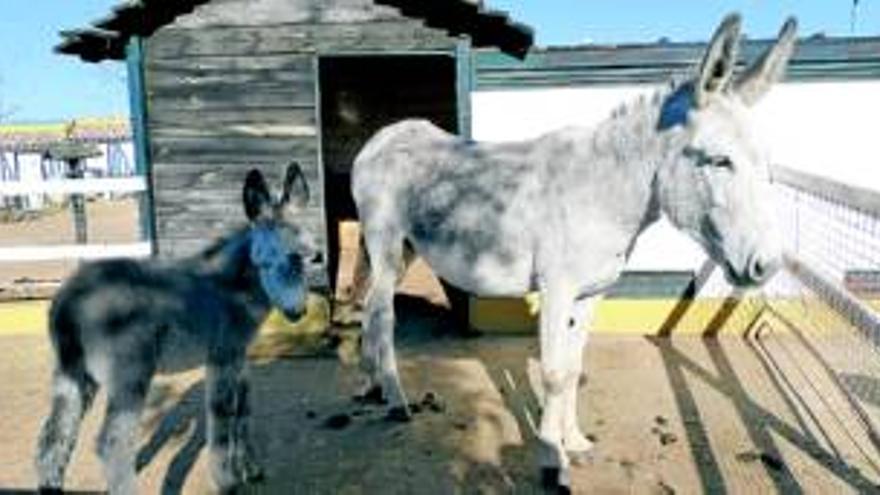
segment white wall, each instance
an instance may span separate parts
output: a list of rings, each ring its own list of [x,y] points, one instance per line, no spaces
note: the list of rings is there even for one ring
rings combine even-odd
[[[755,123],[770,146],[774,162],[793,168],[828,176],[839,181],[880,190],[880,172],[875,150],[880,134],[875,115],[880,106],[880,81],[862,82],[802,83],[779,84],[756,108],[754,114]],[[474,139],[495,141],[520,139],[535,136],[565,125],[591,125],[606,118],[621,103],[641,95],[650,96],[658,86],[652,85],[620,86],[484,91],[472,94],[473,133]],[[632,269],[653,270],[697,269],[706,257],[697,245],[662,220],[641,237],[628,266]]]

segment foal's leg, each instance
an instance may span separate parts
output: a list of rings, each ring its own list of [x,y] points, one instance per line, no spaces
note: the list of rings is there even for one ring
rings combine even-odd
[[[372,279],[366,302],[366,308],[363,320],[362,351],[361,365],[368,377],[369,381],[365,390],[367,395],[374,395],[377,388],[390,403],[389,417],[393,419],[408,420],[410,415],[406,397],[400,382],[393,339],[395,320],[393,300],[396,283],[404,261],[402,237],[395,235],[380,228],[373,230],[368,229],[365,233],[372,271]]]
[[[207,365],[206,384],[207,432],[211,474],[214,482],[221,493],[230,490],[243,482],[253,481],[262,476],[261,469],[252,459],[252,450],[247,440],[249,421],[249,409],[244,372],[244,355],[223,359],[212,359]]]
[[[40,491],[60,491],[63,485],[64,473],[77,440],[81,420],[93,401],[98,386],[84,371],[73,374],[56,369],[52,379],[52,400],[51,411],[43,425],[38,439],[36,463]]]
[[[539,436],[543,444],[539,459],[542,467],[543,483],[554,486],[567,484],[566,478],[569,461],[564,448],[564,439],[566,407],[566,391],[573,386],[577,386],[578,375],[570,367],[569,338],[569,321],[571,317],[574,298],[574,290],[562,281],[549,280],[542,292],[542,308],[540,318],[540,358],[545,396],[543,412],[540,423]]]
[[[568,384],[564,392],[565,411],[563,422],[563,444],[567,452],[573,460],[581,460],[592,447],[592,443],[583,434],[578,423],[578,398],[579,382],[582,376],[584,355],[584,350],[588,340],[588,329],[584,327],[591,325],[596,304],[600,296],[595,296],[576,301],[574,304],[568,330],[568,366],[570,371],[577,379]]]
[[[257,481],[263,477],[262,467],[256,462],[253,447],[250,441],[250,416],[251,412],[249,396],[249,387],[247,377],[247,366],[245,365],[237,380],[235,403],[235,423],[234,446],[235,466],[240,479],[245,482]]]
[[[139,430],[139,421],[154,368],[130,363],[128,360],[117,359],[111,367],[113,374],[108,377],[106,414],[97,441],[97,453],[102,462],[109,494],[132,494],[137,492],[136,473],[135,469],[137,434]]]

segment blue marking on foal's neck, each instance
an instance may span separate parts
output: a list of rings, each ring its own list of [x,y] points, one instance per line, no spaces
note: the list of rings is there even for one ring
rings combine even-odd
[[[657,128],[661,131],[669,129],[679,125],[684,125],[687,121],[689,110],[693,107],[694,89],[692,83],[684,83],[667,96],[664,100],[661,107]]]

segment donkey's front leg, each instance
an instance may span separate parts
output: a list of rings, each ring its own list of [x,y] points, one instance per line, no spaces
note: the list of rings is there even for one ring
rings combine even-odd
[[[572,315],[568,323],[568,341],[567,350],[569,371],[578,378],[568,384],[564,394],[565,409],[563,423],[563,444],[572,461],[583,461],[593,445],[581,431],[578,421],[578,392],[580,388],[579,383],[583,375],[584,352],[588,339],[588,328],[592,325],[595,307],[601,296],[594,296],[575,301],[573,306]]]
[[[240,470],[241,453],[238,445],[239,435],[247,433],[247,422],[239,422],[238,413],[246,409],[239,408],[239,397],[242,371],[244,366],[244,356],[233,358],[215,359],[208,363],[206,375],[206,398],[208,443],[212,478],[218,489],[223,492],[233,489],[245,480]]]
[[[577,386],[578,376],[569,366],[571,358],[567,348],[569,344],[569,321],[571,317],[574,300],[574,290],[562,281],[551,281],[542,291],[542,308],[540,318],[540,357],[544,390],[544,405],[540,424],[539,435],[542,445],[539,459],[542,470],[542,480],[546,487],[564,487],[568,485],[568,475],[569,461],[564,446],[564,440],[566,409],[566,391]]]
[[[249,483],[261,480],[264,475],[262,468],[256,459],[250,437],[250,420],[251,410],[249,396],[249,388],[246,364],[245,369],[239,374],[235,400],[236,405],[235,418],[234,448],[235,468],[241,481]]]

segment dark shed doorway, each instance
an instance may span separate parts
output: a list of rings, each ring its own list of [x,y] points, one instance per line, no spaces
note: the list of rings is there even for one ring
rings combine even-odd
[[[350,173],[353,160],[365,142],[382,127],[406,118],[426,118],[442,128],[454,133],[458,133],[458,111],[455,57],[450,54],[411,55],[326,56],[319,59],[321,142],[325,189],[325,210],[327,224],[328,272],[331,294],[335,297],[345,297],[337,289],[340,285],[340,248],[352,249],[351,239],[342,239],[341,226],[357,219],[357,213],[350,191]]]

